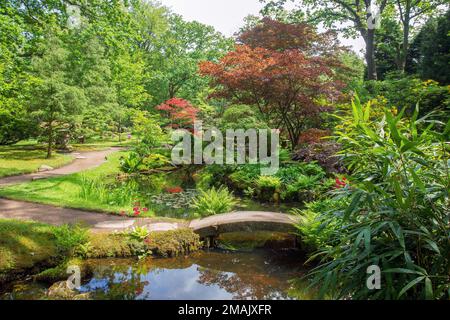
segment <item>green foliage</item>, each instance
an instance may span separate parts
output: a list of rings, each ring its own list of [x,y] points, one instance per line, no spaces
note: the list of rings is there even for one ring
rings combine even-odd
[[[43,134],[48,145],[48,150],[47,157],[50,158],[55,141],[55,132],[73,119],[73,117],[83,109],[86,104],[86,98],[82,89],[71,84],[70,73],[68,62],[69,51],[64,47],[62,41],[52,33],[44,44],[42,49],[43,53],[41,57],[34,57],[32,67],[35,75],[31,92],[32,97],[31,106],[32,115],[41,125]]]
[[[89,241],[88,234],[88,230],[78,225],[73,226],[69,225],[62,225],[64,226],[57,227],[52,230],[56,239],[56,243],[57,247],[61,252],[66,253],[73,254],[78,247],[85,244]]]
[[[324,212],[328,212],[345,205],[345,199],[339,200],[327,198],[315,201],[306,203],[304,209],[292,209],[290,213],[300,217],[300,222],[296,225],[301,242],[305,249],[310,252],[313,252],[319,249],[327,248],[330,244],[328,242],[333,232],[338,232],[338,226],[335,222],[335,220],[325,221],[327,222],[322,221],[321,216]]]
[[[336,191],[336,199],[346,199],[343,205],[328,211],[322,211],[319,220],[327,228],[334,230],[319,251],[320,265],[312,272],[314,285],[320,285],[322,294],[329,293],[335,298],[370,299],[448,299],[449,282],[450,250],[448,239],[450,174],[449,169],[448,146],[450,122],[444,128],[438,123],[429,122],[425,119],[418,119],[418,109],[410,120],[402,120],[403,112],[396,116],[386,110],[384,119],[370,126],[370,105],[363,107],[357,98],[353,105],[353,123],[350,131],[338,132],[338,140],[343,146],[342,156],[353,173],[349,186]],[[378,265],[382,271],[382,289],[370,291],[366,286],[367,268],[372,265]]]
[[[150,233],[147,228],[143,227],[135,227],[129,232],[128,233],[128,237],[129,235],[130,239],[138,241],[143,241],[148,237]]]
[[[383,81],[373,81],[365,82],[363,86],[356,89],[361,98],[361,102],[366,102],[372,99],[386,100],[386,104],[399,110],[406,108],[407,114],[412,114],[417,104],[420,104],[420,115],[422,116],[433,111],[444,111],[448,112],[450,109],[450,92],[447,86],[441,86],[436,82],[431,80],[427,81],[422,81],[414,76],[400,77],[396,77],[394,76]]]
[[[199,195],[192,201],[192,206],[195,210],[196,214],[202,217],[214,215],[222,213],[230,212],[236,204],[236,201],[233,195],[227,188],[221,187],[217,189],[214,187],[206,191],[201,190]]]
[[[270,189],[277,190],[281,187],[281,181],[278,177],[270,176],[260,176],[257,181],[256,184],[259,188],[266,188]]]
[[[408,72],[413,73],[418,73],[423,80],[432,79],[438,82],[442,85],[450,85],[450,67],[448,62],[450,58],[450,37],[448,36],[450,31],[450,9],[446,13],[438,17],[432,17],[422,28],[415,38],[411,46],[409,58],[409,68]]]
[[[251,129],[267,129],[268,127],[266,123],[260,119],[258,114],[256,110],[250,106],[246,105],[233,105],[228,107],[227,107],[221,118],[221,122],[220,127],[224,129],[242,129],[246,130]]]
[[[308,163],[288,162],[281,165],[277,173],[273,176],[261,176],[261,169],[259,165],[243,165],[236,167],[232,173],[227,175],[230,181],[232,186],[245,194],[256,196],[262,200],[274,200],[278,201],[280,199],[273,199],[272,194],[266,189],[271,189],[272,193],[280,193],[281,200],[299,201],[310,200],[313,198],[318,197],[329,189],[330,185],[325,179],[326,175],[325,171],[318,165],[314,163]]]
[[[79,197],[84,200],[94,200],[97,202],[104,204],[118,206],[130,206],[133,200],[136,195],[136,192],[132,185],[126,183],[119,185],[112,183],[107,183],[108,180],[106,176],[90,177],[86,174],[80,174],[80,188]]]

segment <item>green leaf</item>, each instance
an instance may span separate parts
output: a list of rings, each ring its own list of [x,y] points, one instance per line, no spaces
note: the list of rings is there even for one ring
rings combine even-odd
[[[420,276],[410,282],[404,287],[403,287],[398,296],[398,298],[402,297],[407,291],[419,283],[424,279],[427,277],[423,276]]]
[[[345,210],[344,214],[344,218],[347,219],[355,210],[357,206],[358,206],[363,195],[364,194],[360,191],[359,191],[354,194],[351,202],[347,209]]]
[[[425,299],[429,300],[433,299],[433,288],[432,283],[429,277],[428,276],[425,280]]]
[[[426,190],[425,185],[420,178],[412,168],[409,168],[408,170],[413,178],[413,180],[417,187],[423,192],[427,191]]]

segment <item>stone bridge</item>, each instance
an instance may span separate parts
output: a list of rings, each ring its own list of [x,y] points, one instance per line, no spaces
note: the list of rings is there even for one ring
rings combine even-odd
[[[249,211],[240,211],[231,213],[216,215],[201,219],[194,220],[190,222],[189,226],[195,233],[199,234],[201,239],[205,241],[207,246],[213,246],[215,240],[220,234],[232,232],[241,232],[264,231],[291,233],[296,232],[295,224],[299,221],[299,217],[286,214],[271,212]]]

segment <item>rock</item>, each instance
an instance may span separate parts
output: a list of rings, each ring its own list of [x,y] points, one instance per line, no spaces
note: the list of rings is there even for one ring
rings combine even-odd
[[[76,159],[81,159],[79,160],[86,159],[88,158],[84,156],[76,156]]]
[[[46,165],[41,165],[38,170],[40,172],[44,172],[54,170],[54,168],[50,166]]]
[[[76,296],[78,295],[78,292],[74,290],[69,288],[67,285],[67,281],[61,281],[52,285],[48,290],[47,295],[49,299],[56,300],[71,300]]]
[[[74,296],[72,300],[94,300],[93,295],[92,297],[92,293],[88,292],[88,293],[79,294],[75,296]]]

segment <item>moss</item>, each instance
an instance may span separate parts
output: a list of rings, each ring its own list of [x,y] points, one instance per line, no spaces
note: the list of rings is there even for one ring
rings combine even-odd
[[[32,273],[43,268],[57,265],[60,261],[56,244],[56,239],[53,233],[53,227],[44,224],[32,222],[26,222],[11,220],[0,220],[0,283],[3,281],[8,281],[26,273]]]
[[[136,255],[136,249],[134,244],[129,238],[129,237],[123,234],[117,234],[98,233],[90,235],[90,240],[91,250],[87,253],[86,258],[122,258],[131,257]]]
[[[201,248],[201,244],[199,236],[189,229],[181,229],[164,232],[151,233],[146,241],[148,247],[154,255],[165,257],[171,257],[180,255],[187,254],[197,251]]]
[[[33,276],[33,280],[43,282],[50,283],[54,283],[58,281],[65,280],[67,279],[69,275],[67,272],[67,268],[70,266],[77,266],[80,268],[81,274],[83,278],[88,277],[92,274],[92,269],[82,259],[76,258],[71,258],[64,261],[64,262],[53,268],[48,269]]]

